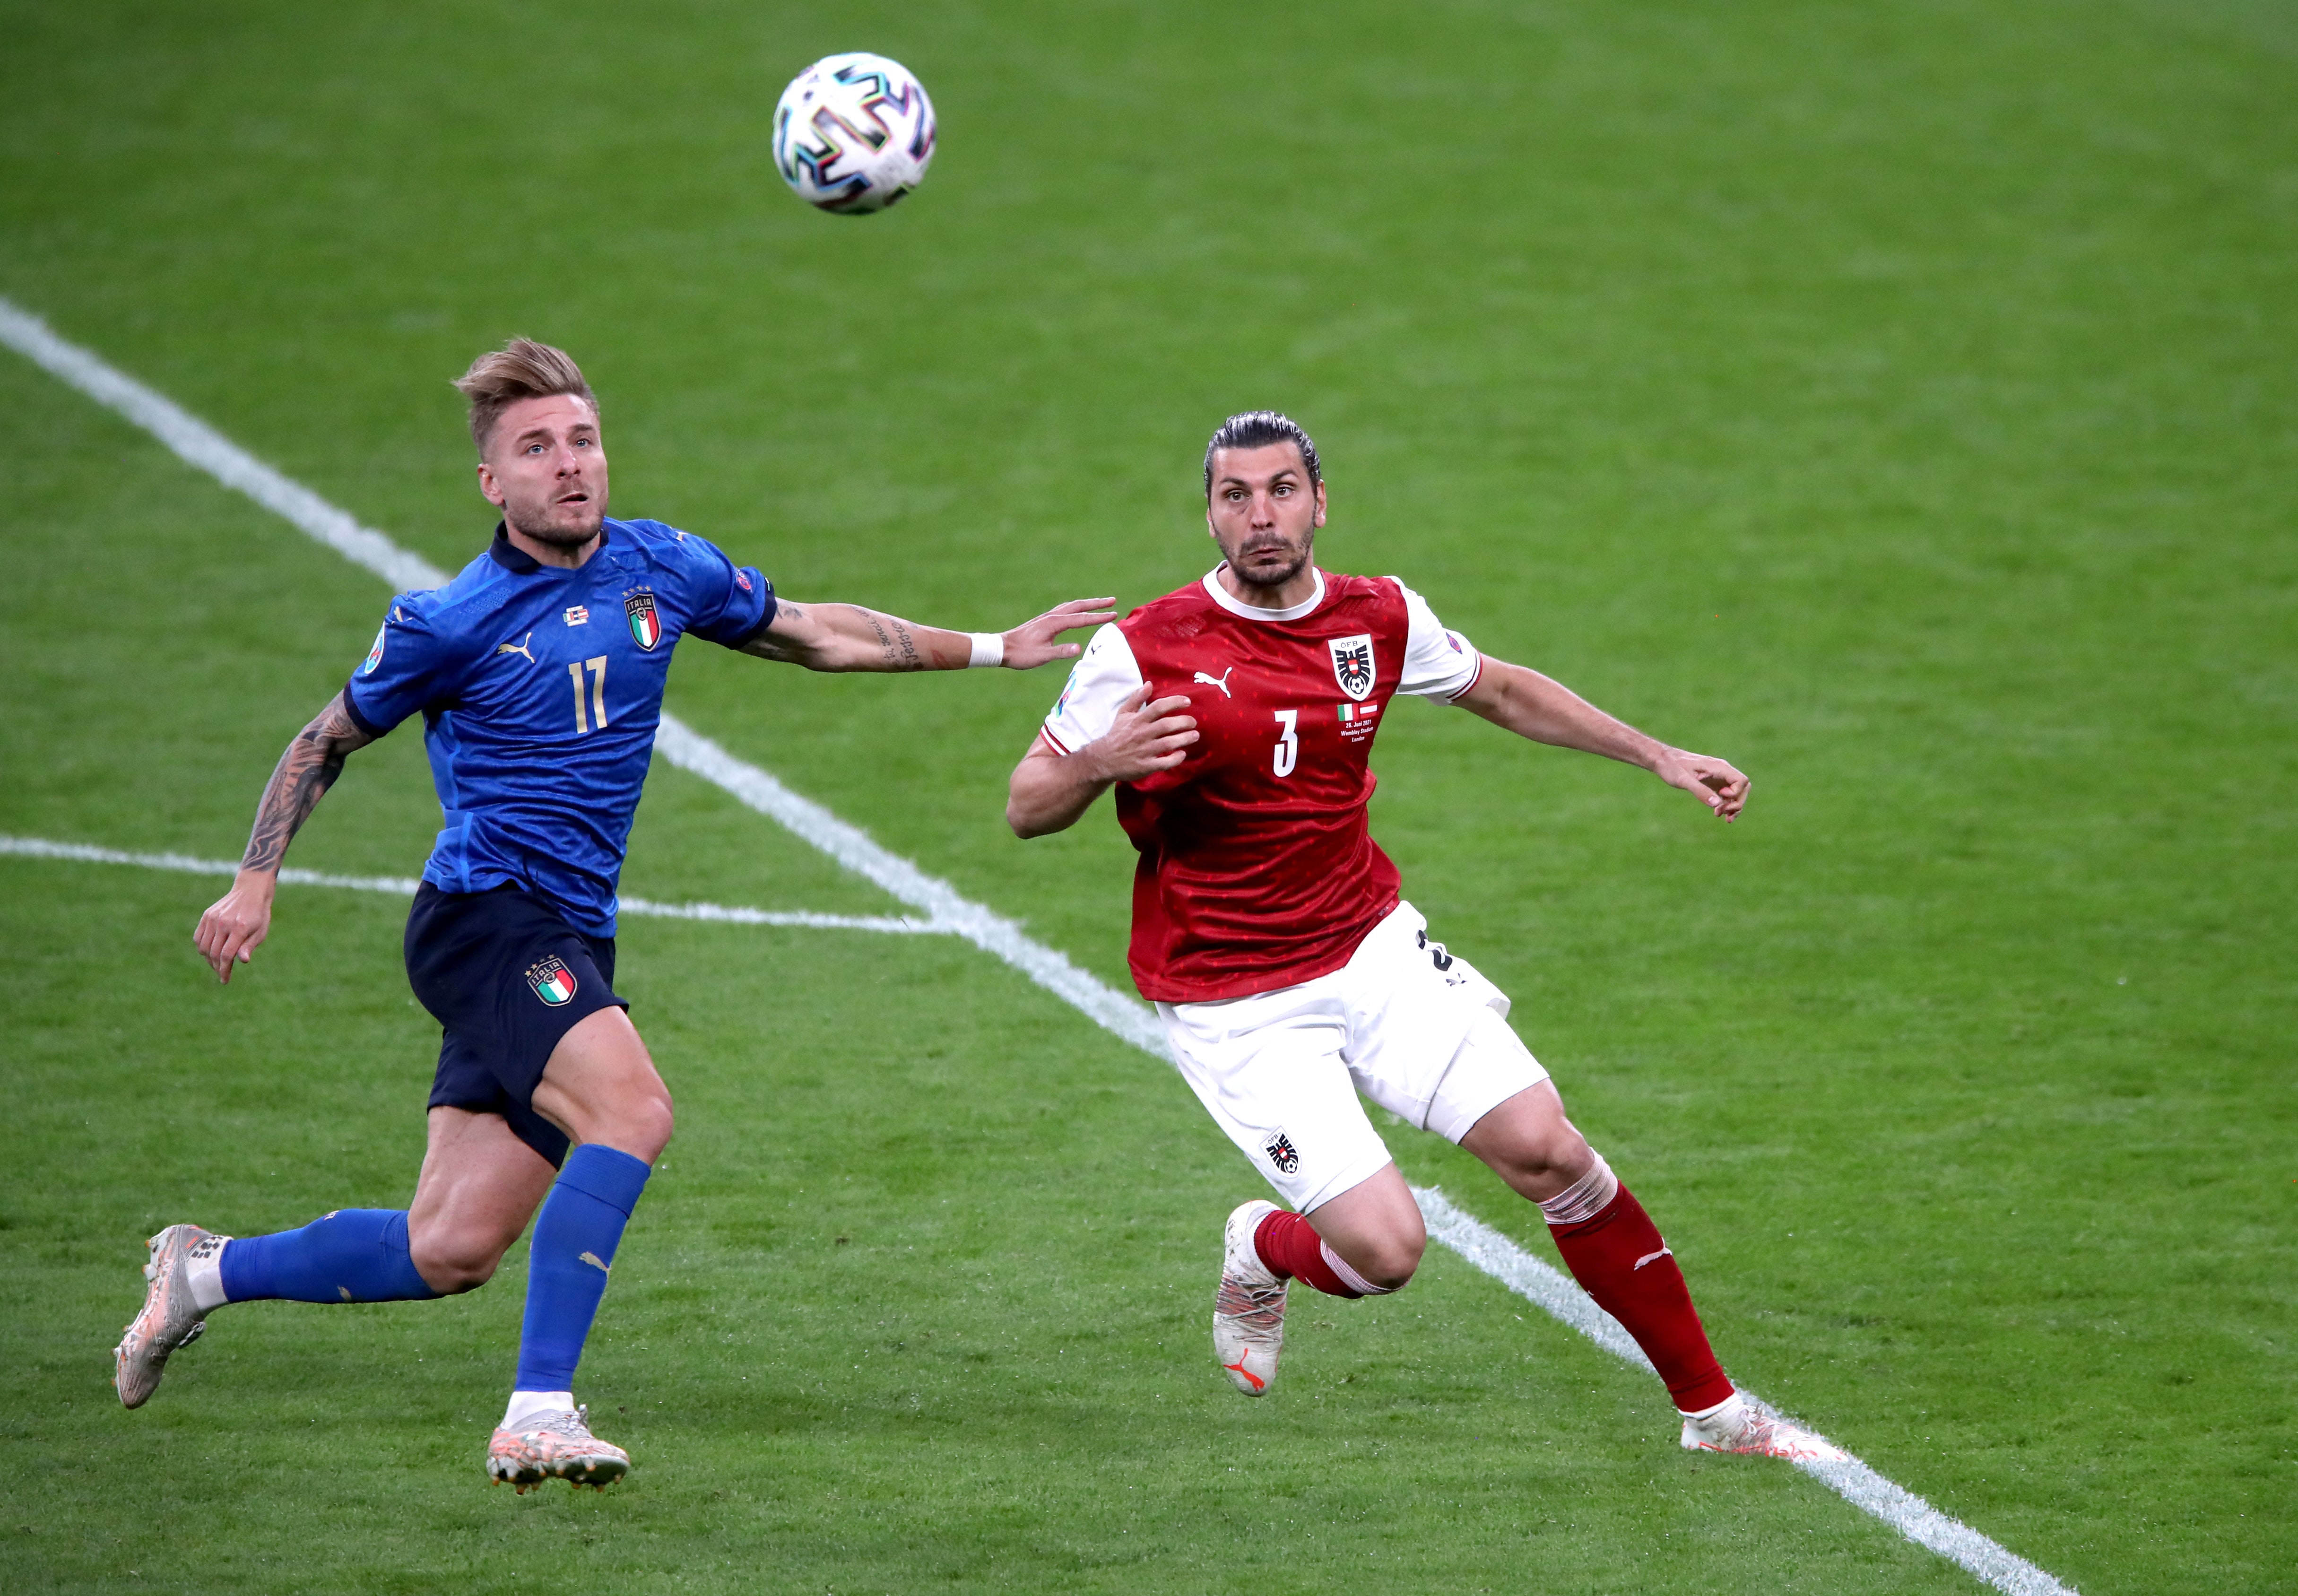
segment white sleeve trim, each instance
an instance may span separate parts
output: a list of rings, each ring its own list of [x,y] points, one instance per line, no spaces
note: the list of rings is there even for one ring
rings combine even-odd
[[[1074,666],[1060,698],[1043,723],[1042,734],[1057,753],[1071,754],[1108,733],[1125,699],[1141,685],[1144,679],[1126,638],[1115,624],[1105,624],[1098,629]]]
[[[1390,577],[1406,601],[1409,621],[1405,656],[1398,688],[1399,693],[1451,700],[1468,690],[1481,675],[1482,656],[1463,634],[1442,626],[1426,600],[1395,576]]]

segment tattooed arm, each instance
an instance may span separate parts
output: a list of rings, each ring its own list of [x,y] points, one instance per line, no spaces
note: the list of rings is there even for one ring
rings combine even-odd
[[[341,773],[346,756],[374,740],[352,720],[341,693],[293,740],[281,757],[260,801],[253,829],[232,889],[203,914],[195,933],[195,944],[222,982],[228,982],[234,963],[245,963],[268,935],[277,872],[291,839]]]
[[[971,634],[923,626],[858,606],[841,604],[799,604],[779,602],[772,623],[742,647],[743,652],[822,672],[899,672],[961,669],[970,665],[972,650]],[[1060,633],[1115,618],[1111,599],[1071,600],[1003,633],[1003,665],[1023,669],[1079,655],[1080,646],[1055,642]]]

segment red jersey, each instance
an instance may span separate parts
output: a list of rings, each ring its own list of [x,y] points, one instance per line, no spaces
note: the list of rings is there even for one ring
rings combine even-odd
[[[1368,834],[1369,753],[1383,715],[1397,693],[1454,699],[1476,682],[1482,659],[1459,634],[1444,630],[1422,600],[1396,579],[1316,574],[1316,591],[1302,604],[1277,611],[1247,606],[1223,589],[1215,572],[1097,632],[1042,729],[1050,746],[1069,754],[1107,733],[1124,699],[1146,681],[1154,698],[1187,695],[1201,735],[1179,766],[1117,788],[1118,817],[1138,852],[1129,965],[1145,997],[1178,1004],[1236,997],[1294,985],[1342,968],[1367,933],[1398,903],[1399,872]]]

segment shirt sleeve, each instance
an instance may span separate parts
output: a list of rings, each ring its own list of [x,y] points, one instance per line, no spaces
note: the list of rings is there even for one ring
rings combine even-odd
[[[710,542],[690,533],[681,536],[676,543],[685,574],[689,610],[683,628],[694,635],[731,649],[739,649],[772,624],[778,604],[770,582],[753,567],[740,566]]]
[[[432,704],[452,697],[452,659],[431,618],[412,594],[402,594],[391,606],[365,660],[350,677],[343,696],[353,722],[371,736],[382,737],[409,715]]]
[[[1125,699],[1142,684],[1143,677],[1126,636],[1115,624],[1105,624],[1098,629],[1074,666],[1062,693],[1042,725],[1043,737],[1062,755],[1074,752],[1108,733]]]
[[[1409,623],[1405,656],[1398,689],[1401,693],[1451,701],[1468,690],[1482,674],[1482,657],[1464,635],[1442,626],[1424,598],[1392,576],[1407,604]]]

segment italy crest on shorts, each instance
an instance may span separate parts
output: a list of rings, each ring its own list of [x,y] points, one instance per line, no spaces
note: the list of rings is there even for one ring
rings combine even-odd
[[[539,998],[549,1006],[558,1006],[569,1002],[577,990],[577,980],[560,959],[552,955],[529,967],[525,972],[525,980]]]
[[[1337,683],[1351,699],[1361,701],[1369,694],[1375,683],[1376,672],[1372,634],[1357,635],[1327,640]]]
[[[649,590],[641,589],[625,595],[626,617],[632,636],[641,649],[650,651],[656,648],[663,633],[654,596]]]

